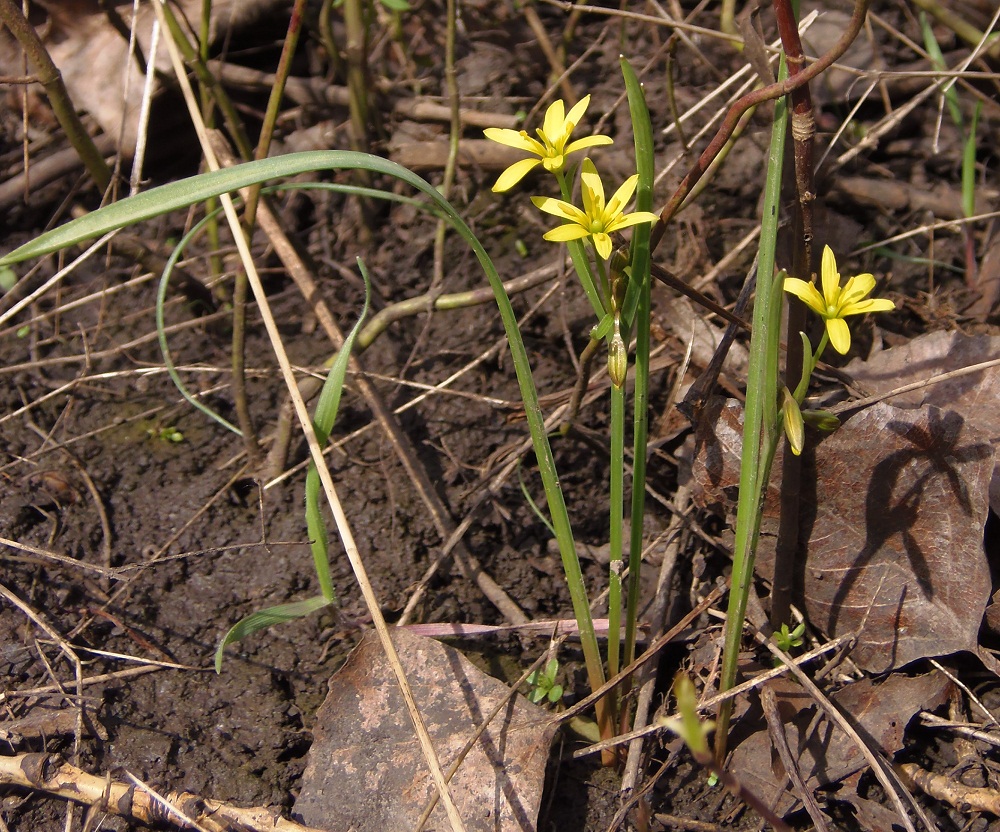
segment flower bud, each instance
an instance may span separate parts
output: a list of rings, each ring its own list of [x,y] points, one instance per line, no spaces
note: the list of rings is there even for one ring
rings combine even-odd
[[[607,365],[609,377],[614,385],[619,388],[623,386],[626,380],[628,364],[628,355],[626,346],[621,336],[617,319],[616,318],[613,336],[609,344],[608,359]]]
[[[610,295],[611,311],[617,314],[621,311],[624,302],[628,281],[627,269],[629,262],[626,250],[619,248],[612,253],[609,263],[610,285]]]
[[[818,410],[812,411],[802,411],[802,417],[806,424],[816,429],[826,432],[830,432],[837,429],[840,425],[840,421],[837,416],[827,411]]]
[[[801,454],[804,444],[804,425],[803,416],[798,404],[787,388],[784,388],[782,394],[782,403],[781,407],[784,430],[792,453],[797,456]]]

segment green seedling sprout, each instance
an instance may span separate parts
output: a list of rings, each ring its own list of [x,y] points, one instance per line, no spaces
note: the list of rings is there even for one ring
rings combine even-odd
[[[540,704],[543,700],[553,704],[559,702],[563,694],[563,686],[556,682],[559,670],[559,661],[554,657],[549,659],[544,668],[535,669],[527,678],[526,682],[530,688],[528,699],[535,704]]]
[[[719,765],[709,746],[708,736],[716,730],[716,724],[710,720],[702,720],[698,714],[696,692],[691,678],[685,673],[679,673],[675,678],[673,690],[677,705],[677,714],[671,717],[659,717],[659,724],[682,739],[696,762],[709,771],[709,781],[711,785],[721,782],[726,789],[752,807],[778,832],[791,832],[791,828],[769,808],[765,802],[748,790]]]
[[[784,652],[788,653],[791,649],[800,647],[804,644],[805,622],[801,622],[790,632],[787,623],[783,623],[779,631],[774,634],[775,641],[779,648]]]
[[[152,439],[167,443],[180,443],[184,441],[184,434],[174,426],[169,426],[158,429],[153,428],[147,429],[147,435]]]

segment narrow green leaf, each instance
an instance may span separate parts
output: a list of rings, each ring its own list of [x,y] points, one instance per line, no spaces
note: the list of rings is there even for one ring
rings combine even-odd
[[[614,323],[614,316],[609,311],[591,331],[590,335],[591,340],[598,341],[604,340],[611,333]]]
[[[935,70],[944,72],[947,68],[942,52],[934,34],[933,29],[925,12],[921,11],[919,16],[924,44],[930,58],[931,64]],[[949,86],[944,93],[945,100],[949,109],[950,115],[955,125],[961,129],[963,121],[956,91],[954,86]]]
[[[626,601],[626,621],[624,664],[630,664],[635,657],[644,517],[648,424],[650,331],[650,263],[651,259],[650,240],[651,228],[649,224],[642,224],[633,228],[630,277],[623,316],[627,326],[634,324],[636,341],[633,428],[633,476],[630,515],[629,580]],[[633,130],[638,178],[635,209],[641,211],[652,210],[653,201],[654,163],[652,128],[642,86],[628,61],[623,57],[620,61],[628,96]]]
[[[217,673],[221,673],[224,651],[227,646],[259,631],[281,623],[305,617],[329,605],[329,601],[320,595],[306,600],[279,605],[255,612],[242,619],[230,629],[220,643],[215,655],[215,668]]]
[[[162,215],[217,196],[274,179],[290,177],[318,170],[360,169],[397,178],[435,199],[434,189],[422,178],[396,163],[368,154],[354,151],[323,150],[303,152],[249,162],[187,178],[155,188],[111,204],[43,234],[0,259],[0,267],[44,255],[100,236],[114,230]],[[452,207],[437,194],[435,201],[451,216],[457,216]]]
[[[962,173],[962,200],[964,216],[969,217],[975,215],[976,169],[977,130],[983,102],[977,101],[963,150]]]
[[[363,261],[358,257],[358,262],[365,286],[365,298],[360,316],[340,349],[324,383],[314,414],[314,428],[319,445],[325,445],[336,419],[351,351],[368,311],[371,293],[371,283]],[[316,465],[311,461],[306,475],[305,494],[306,521],[314,564],[323,597],[331,603],[336,599],[329,567],[328,537],[325,523],[322,516],[320,499],[321,483]]]

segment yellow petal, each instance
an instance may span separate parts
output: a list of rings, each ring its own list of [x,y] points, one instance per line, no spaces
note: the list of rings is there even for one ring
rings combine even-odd
[[[529,158],[518,161],[503,171],[497,181],[492,188],[492,192],[499,193],[507,191],[519,182],[528,173],[535,167],[540,164],[540,159],[534,158]]]
[[[608,259],[612,253],[613,247],[611,239],[609,235],[603,232],[599,232],[592,235],[594,246],[599,256],[603,259]]]
[[[563,152],[567,155],[580,150],[594,146],[601,146],[613,144],[613,139],[607,136],[601,135],[593,135],[576,140],[568,144]]]
[[[841,291],[840,302],[843,306],[847,306],[864,298],[875,288],[875,279],[873,275],[867,273],[851,277],[847,282]]]
[[[865,295],[871,292],[874,288],[876,284],[876,279],[871,273],[864,273],[853,276],[847,283],[844,290],[858,291]]]
[[[832,346],[841,354],[846,354],[850,348],[851,339],[849,327],[843,319],[839,318],[831,318],[826,320],[826,327]]]
[[[886,299],[868,299],[852,304],[842,312],[842,315],[847,315],[866,314],[876,312],[890,311],[896,308],[893,301]]]
[[[634,174],[625,181],[616,191],[608,204],[609,208],[613,207],[617,211],[622,210],[629,202],[636,188],[638,180],[638,174]]]
[[[521,131],[504,128],[485,128],[484,134],[487,138],[498,143],[541,156],[545,153],[544,145],[528,135],[525,131]]]
[[[573,205],[564,201],[549,197],[542,197],[536,196],[530,198],[533,204],[542,211],[584,226],[589,225],[587,217],[580,209]]]
[[[543,235],[543,239],[548,241],[563,242],[582,238],[588,236],[590,232],[586,228],[574,223],[559,226],[547,232]]]
[[[583,162],[581,168],[581,186],[584,205],[584,211],[589,218],[600,218],[605,205],[603,184],[592,161],[587,157]]]
[[[556,99],[547,109],[544,117],[542,131],[547,139],[551,142],[555,143],[558,138],[563,136],[565,129],[565,117],[564,102],[560,99]]]
[[[822,257],[821,272],[822,295],[826,306],[836,306],[839,298],[839,283],[840,279],[834,254],[829,246],[824,246]]]
[[[822,297],[816,288],[814,284],[805,281],[798,278],[786,277],[783,284],[783,290],[798,297],[808,306],[819,314],[825,315],[826,311],[825,305]]]
[[[657,214],[650,212],[642,211],[629,214],[622,215],[606,226],[605,229],[608,233],[643,223],[656,222],[660,219]]]
[[[570,109],[569,113],[565,116],[565,121],[572,125],[571,129],[579,123],[587,109],[591,98],[590,94],[587,94],[575,105]]]

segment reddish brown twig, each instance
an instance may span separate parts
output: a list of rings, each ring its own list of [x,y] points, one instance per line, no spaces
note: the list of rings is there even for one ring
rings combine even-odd
[[[720,151],[735,129],[740,117],[750,108],[766,101],[781,97],[804,85],[831,66],[847,49],[861,30],[867,11],[869,0],[856,0],[855,8],[846,30],[834,47],[815,62],[784,81],[763,87],[746,94],[733,104],[715,136],[681,182],[673,195],[662,210],[658,222],[652,227],[650,249],[654,251],[663,236],[667,224],[677,211],[683,201]]]

